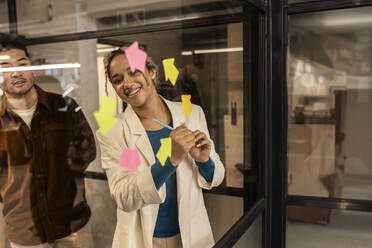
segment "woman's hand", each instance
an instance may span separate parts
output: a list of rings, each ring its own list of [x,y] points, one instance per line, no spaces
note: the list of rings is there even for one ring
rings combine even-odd
[[[206,134],[198,130],[197,130],[193,132],[195,136],[195,142],[196,146],[192,147],[190,151],[190,155],[198,162],[207,162],[209,159],[209,157],[211,149],[211,141],[207,138]]]
[[[187,128],[185,124],[183,124],[174,129],[170,134],[170,136],[172,141],[172,145],[170,161],[174,166],[178,165],[187,155],[189,152],[191,148],[195,146],[195,136],[193,132]]]

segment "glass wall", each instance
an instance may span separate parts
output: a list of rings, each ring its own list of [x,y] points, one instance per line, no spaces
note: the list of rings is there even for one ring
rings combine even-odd
[[[251,226],[250,226],[238,241],[233,247],[236,248],[245,248],[243,247],[257,248],[262,247],[262,214],[258,216]]]
[[[288,222],[287,227],[287,239],[286,247],[291,248],[300,247],[307,248],[311,248],[315,247],[320,248],[331,248],[335,247],[340,248],[356,247],[360,248],[369,247],[372,241],[371,232],[372,215],[369,213],[356,211],[332,210],[331,218],[328,223],[317,224],[313,223],[307,223],[295,221]]]
[[[56,126],[47,120],[41,120],[42,125],[50,126],[49,132],[38,136],[33,133],[41,128],[32,123],[40,108],[38,104],[29,127],[21,116],[14,119],[17,132],[11,129],[21,141],[18,131],[28,134],[23,151],[18,154],[24,158],[17,168],[29,179],[24,186],[23,197],[28,199],[24,208],[28,208],[29,232],[37,221],[36,236],[40,235],[40,240],[53,239],[48,233],[40,234],[45,218],[54,218],[40,213],[41,207],[48,207],[56,196],[58,185],[67,185],[72,198],[81,200],[90,207],[91,215],[89,221],[94,247],[111,247],[118,219],[125,215],[112,198],[114,188],[109,188],[108,182],[99,174],[98,178],[83,178],[83,173],[104,173],[96,132],[101,127],[94,114],[102,107],[101,99],[107,96],[114,100],[113,112],[119,116],[128,107],[116,93],[110,81],[106,79],[105,55],[123,46],[130,46],[136,41],[158,67],[157,74],[159,81],[156,89],[160,95],[169,100],[177,102],[182,102],[182,95],[191,95],[191,103],[199,105],[204,112],[211,139],[223,165],[223,180],[220,187],[244,188],[242,169],[249,169],[250,161],[244,161],[244,152],[250,153],[250,144],[244,142],[245,136],[251,130],[244,130],[245,120],[252,117],[243,115],[251,111],[243,112],[244,107],[243,97],[244,93],[243,68],[243,22],[190,28],[65,42],[49,43],[28,46],[30,61],[25,64],[17,64],[24,59],[9,62],[7,58],[0,61],[4,69],[11,67],[8,71],[3,71],[3,87],[9,84],[23,86],[27,81],[24,75],[35,76],[35,83],[41,90],[58,94],[60,101],[55,107],[57,122]],[[94,31],[186,20],[210,16],[216,17],[242,12],[239,1],[124,1],[57,1],[39,1],[17,1],[18,25],[18,33],[29,38],[68,34],[85,31]],[[243,214],[243,198],[224,195],[204,194],[205,207],[211,223],[214,239],[218,240]],[[68,142],[69,135],[83,135],[84,130],[75,119],[76,112],[81,118],[83,112],[86,119],[85,128],[90,127],[97,146],[97,155],[75,154],[73,149],[87,150],[87,143],[93,146],[94,142],[82,140]],[[9,198],[9,188],[18,189],[14,182],[7,180],[15,175],[14,171],[5,169],[0,171],[1,184],[0,188],[7,214],[14,206]],[[58,173],[53,175],[54,181],[49,177],[42,165],[46,160],[50,166],[60,163],[72,163],[78,161],[86,159],[86,164],[76,172],[74,168],[66,168],[65,178],[60,178]],[[15,140],[8,134],[7,123],[1,125],[0,135],[5,135],[7,143],[0,143],[0,162],[3,169],[8,165],[7,154],[11,152],[9,144]],[[168,80],[163,62],[166,58],[174,58],[174,65],[179,73],[175,86]],[[14,238],[6,232],[6,237],[0,237],[0,245],[7,242],[7,238],[16,243],[27,245],[35,241],[23,240],[19,237]],[[46,155],[45,161],[40,159],[40,172],[28,170],[28,156],[33,156],[31,164]],[[258,236],[261,241],[261,221],[249,231],[248,237]],[[35,69],[18,72],[12,67],[31,66]],[[77,200],[69,203],[73,207],[85,208]],[[2,222],[8,229],[12,223],[7,217]],[[239,245],[254,241],[244,236]],[[251,36],[246,42],[258,42],[258,37]],[[78,222],[77,226],[71,225],[71,230],[77,230],[82,224]],[[35,193],[37,186],[46,193]],[[61,201],[57,208],[64,208],[65,202]],[[256,60],[249,51],[249,61]],[[55,192],[50,190],[50,183],[54,184]],[[21,77],[20,81],[14,80],[10,77]],[[10,100],[4,96],[0,103]],[[189,183],[194,183],[196,179],[191,177]],[[68,182],[69,176],[76,181]],[[258,28],[251,25],[246,29]],[[87,202],[83,199],[85,191]],[[39,142],[30,140],[39,138]],[[44,148],[50,153],[44,154]],[[68,122],[70,117],[75,122]],[[5,95],[9,94],[4,87]],[[37,205],[45,201],[45,205]],[[2,110],[9,108],[4,105]],[[204,201],[201,197],[197,202]],[[56,226],[51,222],[50,227]]]
[[[75,0],[60,1],[54,0],[37,0],[29,1],[17,0],[17,9],[19,32],[29,38],[34,37],[46,36],[88,31],[108,30],[115,28],[122,28],[153,24],[166,23],[183,20],[189,20],[203,17],[232,14],[241,12],[241,6],[239,1],[206,0],[198,1],[192,0],[188,1],[158,0],[127,1],[111,0],[103,2],[98,0],[81,1]],[[33,14],[37,11],[38,15]]]
[[[372,117],[370,109],[372,102],[372,52],[371,7],[360,8],[291,15],[289,19],[289,46],[287,59],[288,112],[288,194],[295,195],[366,200],[372,200],[371,190],[372,186],[371,148],[372,136],[371,125]],[[313,233],[318,237],[322,230],[326,233],[336,232],[341,237],[356,234],[359,230],[357,226],[349,225],[345,221],[342,227],[338,228],[336,223],[345,216],[351,216],[355,214],[328,209],[311,208],[299,206],[288,206],[288,247],[298,247],[296,240],[299,225],[304,232]],[[307,240],[308,247],[328,247],[332,243],[336,247],[350,247],[349,243],[333,238],[338,242],[330,242],[320,239]],[[322,223],[326,225],[300,224],[291,221],[299,221],[309,223]],[[372,230],[366,224],[364,230]],[[358,221],[352,220],[357,225]],[[365,247],[362,245],[354,247]]]

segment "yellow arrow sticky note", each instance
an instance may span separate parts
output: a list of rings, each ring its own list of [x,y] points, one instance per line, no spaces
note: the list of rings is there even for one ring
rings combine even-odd
[[[158,159],[162,166],[164,166],[165,162],[166,162],[167,158],[171,156],[171,146],[172,142],[170,137],[161,139],[160,138],[161,146],[156,155]]]
[[[185,112],[188,118],[190,116],[192,109],[191,99],[191,95],[183,95],[181,96],[182,102],[182,106],[183,112]]]
[[[117,120],[115,117],[116,102],[115,99],[109,98],[111,97],[104,96],[101,100],[100,107],[99,111],[94,113],[95,118],[99,127],[104,134],[115,124]]]
[[[167,80],[169,79],[173,86],[174,84],[175,86],[179,73],[178,69],[175,67],[174,62],[175,59],[173,58],[168,58],[170,59],[165,59],[162,61],[165,73],[165,80]]]

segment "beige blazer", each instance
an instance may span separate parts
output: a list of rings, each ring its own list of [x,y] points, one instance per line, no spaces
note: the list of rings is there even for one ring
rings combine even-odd
[[[151,248],[154,230],[160,203],[164,202],[166,195],[165,183],[158,191],[155,186],[150,168],[155,162],[155,157],[149,140],[145,130],[138,117],[129,104],[124,113],[118,115],[116,124],[105,134],[97,130],[97,136],[101,149],[102,166],[107,175],[111,194],[117,205],[117,223],[113,243],[113,248]],[[216,165],[212,182],[208,183],[200,173],[194,161],[190,155],[181,162],[177,169],[177,195],[179,215],[179,224],[183,248],[208,248],[214,246],[214,241],[211,228],[203,199],[202,189],[210,189],[218,185],[223,181],[225,170],[212,142],[211,158]],[[192,111],[188,119],[182,111],[182,103],[164,100],[171,112],[174,128],[185,122],[188,128],[193,131],[198,129],[205,133],[209,136],[205,116],[201,107],[192,104]],[[119,162],[123,148],[131,148],[135,146],[138,148],[141,164],[133,175],[129,175],[127,170],[120,167]]]

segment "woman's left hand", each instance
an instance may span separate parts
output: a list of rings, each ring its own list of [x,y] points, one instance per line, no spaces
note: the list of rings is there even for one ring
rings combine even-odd
[[[192,147],[189,153],[190,153],[191,157],[197,161],[198,162],[207,162],[209,159],[209,157],[211,149],[211,141],[207,138],[206,134],[198,130],[197,130],[193,132],[195,136],[195,140],[196,146]]]

